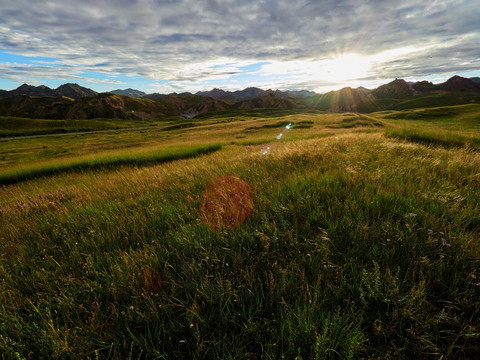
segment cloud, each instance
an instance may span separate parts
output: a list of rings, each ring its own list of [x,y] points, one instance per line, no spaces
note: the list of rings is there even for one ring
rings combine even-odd
[[[89,77],[83,74],[82,68],[67,66],[48,66],[33,64],[5,63],[0,63],[0,73],[2,74],[2,78],[20,83],[27,82],[31,84],[39,84],[43,83],[38,79],[46,79],[63,81],[68,80],[88,83],[93,84],[108,84],[125,85],[125,82],[112,79],[105,79]]]
[[[471,0],[404,0],[318,0],[293,2],[289,0],[210,0],[206,1],[188,0],[107,0],[100,2],[93,0],[56,0],[39,3],[33,0],[18,0],[0,2],[0,49],[24,56],[43,56],[57,59],[61,66],[44,66],[17,68],[4,64],[2,76],[10,79],[26,77],[34,78],[43,72],[43,77],[56,78],[63,76],[71,78],[84,71],[112,74],[134,74],[154,80],[166,80],[172,82],[172,86],[182,84],[196,88],[215,80],[222,81],[242,74],[242,65],[258,62],[268,62],[257,73],[259,81],[269,76],[267,84],[285,87],[290,83],[309,89],[334,82],[330,77],[308,67],[325,63],[352,53],[360,59],[378,59],[374,66],[349,80],[423,76],[438,73],[451,73],[474,70],[480,58],[480,49],[476,43],[480,34],[478,23],[480,7]],[[395,54],[396,49],[419,49],[406,54]],[[390,52],[392,56],[381,60],[381,55]],[[303,64],[308,68],[291,70]],[[286,73],[274,72],[272,66]]]

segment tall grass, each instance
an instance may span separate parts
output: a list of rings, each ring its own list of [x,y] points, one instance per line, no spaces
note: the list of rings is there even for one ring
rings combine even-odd
[[[207,154],[221,149],[221,145],[215,143],[214,145],[198,146],[182,148],[164,149],[157,149],[146,151],[142,151],[128,152],[124,151],[98,156],[86,156],[72,159],[56,160],[56,161],[24,166],[20,166],[0,173],[0,185],[14,184],[15,183],[40,177],[49,176],[65,172],[91,170],[101,168],[112,168],[122,166],[141,166],[152,165],[175,160],[192,158],[203,154]]]
[[[113,130],[121,128],[132,127],[135,125],[132,121],[125,120],[111,119],[79,120],[57,120],[35,119],[31,119],[11,117],[0,117],[0,137],[17,136],[24,136],[46,134],[72,132],[107,130]]]
[[[480,149],[480,137],[468,137],[445,131],[428,131],[417,129],[410,129],[393,130],[387,130],[385,134],[387,137],[403,139],[408,141],[422,144],[443,146],[447,148],[454,147],[461,147],[468,146],[474,149]]]

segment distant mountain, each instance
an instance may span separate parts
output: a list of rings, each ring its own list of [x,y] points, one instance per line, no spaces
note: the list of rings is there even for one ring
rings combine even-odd
[[[68,97],[57,97],[51,96],[43,97],[19,95],[7,97],[0,99],[0,114],[4,116],[13,116],[29,118],[62,119],[83,119],[106,118],[131,119],[145,119],[170,115],[193,117],[206,112],[227,109],[229,105],[219,100],[194,95],[186,96],[169,96],[156,100],[106,93],[103,93],[93,97],[82,97],[75,100]]]
[[[436,87],[441,90],[452,91],[480,91],[480,85],[476,83],[470,79],[458,76],[454,76],[443,83]]]
[[[196,95],[214,98],[215,99],[227,101],[237,101],[246,100],[239,95],[233,92],[227,91],[222,90],[222,89],[215,88],[209,91],[200,91],[196,93]]]
[[[420,93],[423,93],[431,91],[436,89],[436,87],[433,83],[426,81],[420,81],[412,84],[411,85],[412,88],[416,91]]]
[[[372,93],[368,89],[362,88],[352,88],[348,87],[336,91],[332,91],[325,94],[312,96],[306,99],[306,105],[319,110],[333,112],[371,112],[379,110],[381,107]]]
[[[116,94],[129,96],[139,98],[143,97],[148,94],[146,94],[146,93],[136,89],[128,88],[129,89],[120,90],[122,89],[113,90],[108,93],[111,93]]]
[[[175,93],[166,94],[154,93],[143,96],[143,98],[151,99],[154,100],[166,98],[173,96],[176,97],[185,97],[192,96],[194,95],[189,92],[184,92],[179,94],[174,92]]]
[[[280,91],[280,93],[283,94],[279,96],[291,98],[298,99],[306,98],[311,96],[318,95],[315,92],[306,90],[292,91],[294,90],[290,90],[286,91]]]
[[[153,94],[148,94],[144,96],[143,97],[143,98],[153,100],[155,100],[167,97],[170,95],[157,93],[151,93]]]
[[[274,92],[271,90],[264,90],[254,87],[248,87],[248,88],[241,90],[240,90],[233,92],[234,94],[238,95],[241,99],[242,100],[248,100],[269,95]]]
[[[172,96],[185,97],[194,96],[193,94],[189,92],[185,92],[179,93],[173,92],[175,93],[171,93],[167,96]]]
[[[474,77],[470,78],[470,80],[476,83],[480,83],[480,77]]]
[[[98,93],[92,90],[73,83],[70,83],[59,86],[57,89],[52,89],[48,87],[43,85],[35,87],[27,84],[23,84],[17,88],[13,90],[9,91],[0,91],[0,97],[4,97],[20,95],[29,96],[43,97],[47,97],[52,96],[52,97],[63,96],[69,97],[75,99],[86,96],[94,96]]]
[[[13,90],[7,92],[7,96],[23,95],[30,96],[57,96],[57,93],[53,90],[43,85],[37,87],[29,85],[24,83],[24,84]]]
[[[355,89],[361,90],[367,93],[373,92],[371,91],[373,90],[364,87],[362,86],[359,87]]]
[[[221,100],[238,102],[239,101],[250,100],[255,98],[260,97],[266,96],[272,94],[282,98],[293,98],[297,99],[306,98],[306,97],[316,95],[316,93],[311,91],[304,90],[298,91],[292,91],[268,90],[264,90],[254,87],[250,87],[245,89],[232,92],[216,88],[209,91],[197,92],[196,94],[198,95],[210,97]]]
[[[59,96],[64,96],[69,97],[74,99],[78,99],[82,97],[92,96],[96,96],[98,93],[93,90],[81,86],[75,83],[68,83],[60,86],[56,89],[53,91]]]
[[[296,107],[296,104],[289,99],[280,97],[272,93],[267,95],[253,98],[254,99],[245,100],[235,103],[231,108],[238,109],[250,109],[263,108],[286,109],[292,109]]]
[[[372,92],[376,97],[393,98],[397,99],[400,98],[405,98],[413,96],[416,93],[412,86],[408,84],[405,80],[401,79],[395,79],[395,80],[387,84],[381,86],[373,90]]]

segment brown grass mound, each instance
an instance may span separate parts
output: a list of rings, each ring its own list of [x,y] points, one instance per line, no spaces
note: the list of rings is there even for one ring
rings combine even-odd
[[[250,185],[234,175],[227,175],[213,180],[206,186],[201,207],[202,217],[204,224],[214,231],[223,228],[232,229],[245,221],[250,216],[253,211],[253,193]]]

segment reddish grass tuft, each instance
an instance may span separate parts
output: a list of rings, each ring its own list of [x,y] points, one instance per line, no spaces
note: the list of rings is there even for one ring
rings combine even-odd
[[[250,216],[253,211],[253,192],[251,187],[248,183],[233,175],[227,175],[213,180],[206,186],[201,207],[203,223],[213,231],[223,228],[232,229],[245,221]]]

